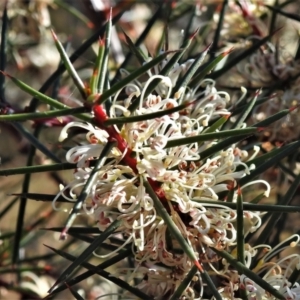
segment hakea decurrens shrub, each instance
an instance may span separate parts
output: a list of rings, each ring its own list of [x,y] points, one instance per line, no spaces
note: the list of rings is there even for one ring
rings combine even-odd
[[[169,300],[206,299],[243,299],[256,300],[279,299],[300,299],[300,286],[296,281],[300,267],[300,257],[294,250],[299,245],[300,237],[296,234],[274,247],[261,243],[255,244],[255,236],[264,226],[263,219],[270,207],[262,209],[257,203],[270,194],[271,188],[267,181],[254,178],[262,173],[259,163],[277,163],[276,158],[284,159],[295,145],[284,146],[285,156],[269,153],[261,158],[260,149],[256,144],[252,148],[246,139],[247,151],[239,142],[266,129],[271,123],[283,117],[292,118],[291,109],[278,113],[279,108],[269,104],[262,117],[259,110],[254,104],[260,94],[259,89],[270,86],[274,77],[279,80],[287,80],[298,74],[299,62],[285,59],[278,61],[270,49],[261,47],[259,52],[248,55],[246,62],[235,67],[244,77],[246,83],[258,90],[250,97],[246,88],[241,87],[242,96],[235,102],[229,93],[219,89],[216,81],[210,73],[231,50],[218,55],[214,52],[209,59],[210,45],[191,60],[185,52],[196,37],[197,31],[188,38],[178,51],[157,51],[157,56],[148,57],[126,37],[128,44],[142,65],[132,72],[119,69],[114,80],[110,80],[109,59],[110,34],[112,23],[109,19],[103,39],[99,40],[99,50],[89,85],[82,82],[64,49],[53,32],[53,36],[65,67],[84,100],[82,107],[77,107],[80,102],[76,100],[76,108],[72,111],[80,121],[72,119],[62,130],[59,137],[61,143],[68,139],[73,128],[76,136],[76,145],[68,149],[66,155],[67,165],[74,167],[73,180],[63,186],[52,202],[54,210],[62,210],[58,202],[66,200],[74,204],[61,235],[65,238],[77,214],[87,214],[95,223],[99,229],[84,232],[92,235],[81,239],[91,243],[79,257],[63,256],[75,262],[62,273],[49,291],[54,293],[64,285],[68,286],[71,275],[75,268],[84,263],[90,275],[97,273],[120,286],[126,299],[135,299],[136,294],[143,293],[145,299]],[[227,39],[241,33],[229,30],[232,15],[234,20],[243,19],[243,27],[261,38],[265,29],[260,18],[266,10],[257,3],[229,1],[229,12],[224,18],[226,26],[219,33]],[[124,262],[111,274],[101,269],[86,262],[90,254],[109,260],[127,252],[133,258],[129,267]],[[70,115],[69,107],[29,87],[2,71],[24,90],[53,108],[64,110],[62,114],[50,110],[51,117]],[[28,274],[21,284],[37,293],[36,286],[44,284],[33,275]],[[298,92],[295,84],[290,96],[285,89],[286,98],[295,98]],[[252,114],[255,120],[253,127],[248,127],[245,120]],[[96,253],[103,243],[111,250],[107,253]],[[287,99],[285,109],[296,105]],[[35,111],[31,117],[36,118],[42,115]],[[285,255],[286,247],[293,251]],[[234,13],[242,11],[242,17]],[[264,192],[258,195],[256,189]],[[243,208],[244,202],[249,209]],[[290,199],[293,192],[288,192]],[[130,289],[135,283],[135,290]]]

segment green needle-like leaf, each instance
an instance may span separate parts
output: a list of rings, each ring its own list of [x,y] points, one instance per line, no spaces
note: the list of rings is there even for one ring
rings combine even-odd
[[[162,33],[158,43],[156,47],[155,54],[155,56],[158,56],[161,52],[166,51],[169,49],[168,45],[169,39],[168,34],[169,36],[169,28],[167,22],[164,26],[164,29]]]
[[[244,102],[248,99],[245,96],[245,98],[241,100],[241,102],[236,104],[231,107],[228,108],[229,111],[231,111],[233,116],[238,115],[244,112],[247,108],[249,104]],[[259,98],[255,103],[254,107],[257,107],[268,101],[270,101],[271,98],[268,96],[266,96],[270,94],[268,93],[264,93],[265,91],[264,89],[261,93]],[[257,90],[250,87],[246,87],[247,91],[248,91]],[[239,87],[237,88],[233,89],[235,90],[240,90],[241,88]],[[264,94],[264,96],[261,95]],[[228,88],[230,88],[229,86]]]
[[[244,129],[230,130],[225,131],[210,133],[204,133],[197,136],[188,137],[186,138],[176,139],[168,141],[166,146],[164,147],[167,148],[175,147],[179,146],[199,142],[207,141],[215,139],[223,138],[227,137],[238,136],[242,135],[246,136],[253,133],[257,132],[259,130],[255,127],[249,127]]]
[[[66,105],[65,105],[50,97],[32,88],[23,82],[11,76],[6,73],[2,73],[4,74],[8,77],[21,89],[42,102],[47,104],[52,107],[59,109],[69,109],[71,108]],[[87,115],[83,114],[78,114],[78,118],[79,118],[85,121],[89,122],[91,121],[91,117]]]
[[[32,134],[19,123],[13,123],[13,125],[21,134],[23,136],[30,142],[32,146],[39,150],[43,153],[48,157],[54,161],[58,163],[60,163],[60,159],[57,158],[52,151],[51,151],[42,143]]]
[[[250,134],[246,135],[248,136],[236,136],[228,138],[224,140],[220,141],[214,145],[200,152],[200,161],[203,161],[210,156],[215,154],[222,150],[227,148],[240,141],[246,137],[252,135]]]
[[[183,250],[192,261],[197,267],[201,273],[203,270],[197,259],[197,258],[193,250],[182,235],[178,228],[165,208],[162,204],[160,199],[159,199],[151,186],[147,180],[145,178],[144,182],[144,185],[148,194],[149,194],[152,199],[154,203],[154,205],[158,213],[164,221],[168,227],[171,233],[176,239],[182,248]]]
[[[188,49],[192,42],[198,32],[198,30],[196,30],[188,39],[184,41],[181,47],[181,51],[177,51],[168,61],[161,71],[160,70],[159,75],[166,76],[168,75],[170,71],[174,68],[175,64],[178,63],[178,62],[183,55],[186,50]],[[145,93],[144,97],[147,97],[156,87],[161,81],[161,79],[157,78],[152,81],[149,85]]]
[[[100,228],[94,227],[78,227],[74,226],[76,227],[70,227],[68,231],[69,234],[78,233],[78,234],[87,235],[92,235],[90,234],[96,235],[94,234],[100,235],[101,233],[99,229]],[[53,227],[49,228],[42,228],[39,230],[53,231],[57,232],[61,232],[63,229],[63,227]]]
[[[20,203],[19,207],[17,220],[16,225],[15,235],[12,253],[12,264],[14,265],[18,262],[19,258],[19,253],[21,240],[22,236],[24,220],[26,207],[27,203],[27,199],[22,197],[20,199]],[[31,175],[32,174],[25,174],[24,179],[22,187],[22,193],[28,193],[30,183]],[[36,147],[32,146],[31,144],[27,160],[27,166],[31,166],[33,163],[34,158],[36,151]],[[34,131],[33,135],[36,139],[37,138],[41,130],[41,126],[37,126]]]
[[[265,197],[265,193],[262,193],[258,195],[253,199],[248,202],[252,204],[257,204],[258,203]]]
[[[0,239],[1,241],[6,239],[10,239],[15,234],[14,231],[9,231],[11,232],[6,232],[1,234]]]
[[[45,271],[45,268],[43,267],[26,267],[12,268],[10,267],[6,268],[4,267],[0,269],[0,274],[15,273],[22,274],[20,273],[27,272],[41,272]]]
[[[54,33],[55,42],[62,57],[62,64],[38,92],[19,80],[4,73],[4,67],[0,76],[0,121],[10,121],[30,140],[31,146],[26,167],[4,170],[0,170],[0,177],[16,174],[25,174],[22,191],[18,194],[20,205],[15,233],[11,231],[5,232],[0,238],[3,244],[0,255],[4,263],[2,272],[7,273],[13,263],[17,279],[20,280],[20,273],[27,268],[26,260],[19,260],[20,250],[26,243],[28,246],[44,232],[32,232],[24,221],[27,199],[49,202],[57,195],[28,193],[31,173],[61,170],[76,169],[76,164],[60,163],[54,154],[41,144],[38,138],[39,131],[49,118],[71,115],[96,127],[102,127],[110,136],[109,141],[117,140],[123,154],[118,163],[125,167],[129,165],[138,176],[136,162],[145,157],[138,155],[136,148],[127,147],[126,138],[118,133],[123,124],[151,120],[182,111],[180,118],[186,118],[186,105],[193,105],[195,100],[183,103],[184,94],[180,88],[191,89],[205,78],[217,78],[224,74],[242,60],[251,55],[274,34],[271,34],[258,42],[254,41],[252,46],[235,57],[230,55],[223,67],[211,73],[225,54],[216,55],[228,0],[224,0],[221,4],[208,5],[207,11],[201,16],[201,20],[211,24],[218,8],[219,20],[214,38],[213,52],[209,61],[201,65],[208,49],[198,56],[195,50],[202,49],[209,37],[208,32],[199,35],[197,31],[189,38],[185,39],[180,50],[161,54],[154,55],[150,62],[149,57],[140,51],[139,45],[145,38],[156,21],[165,19],[166,29],[164,39],[167,46],[167,25],[170,19],[178,18],[187,13],[192,17],[188,22],[186,35],[194,24],[193,19],[199,11],[199,7],[192,4],[173,1],[168,3],[161,1],[155,17],[152,17],[144,32],[144,37],[140,36],[135,44],[126,36],[130,50],[124,65],[128,63],[130,56],[135,55],[141,63],[142,67],[130,66],[131,73],[123,79],[119,78],[120,72],[115,65],[111,70],[109,62],[109,53],[112,22],[111,17],[102,29],[69,58]],[[96,274],[116,283],[124,291],[132,293],[131,297],[141,299],[154,299],[135,286],[148,280],[146,272],[140,277],[139,263],[147,269],[149,261],[144,261],[137,253],[131,235],[121,232],[123,219],[115,220],[102,234],[97,228],[79,227],[71,227],[86,199],[91,193],[99,172],[105,166],[114,160],[107,155],[114,146],[111,142],[93,159],[88,159],[89,167],[93,167],[90,175],[79,188],[75,186],[72,190],[78,195],[74,201],[67,201],[62,195],[57,201],[71,204],[73,208],[64,227],[48,228],[53,231],[63,231],[61,237],[68,233],[73,241],[77,239],[76,245],[80,248],[87,244],[78,257],[68,254],[75,246],[67,248],[66,252],[51,248],[57,256],[37,256],[31,261],[37,265],[48,257],[59,263],[64,258],[73,261],[58,278],[47,298],[51,298],[60,291],[69,289],[75,299],[83,299],[72,286]],[[251,233],[244,237],[244,215],[245,211],[268,212],[262,219],[265,230],[262,234],[270,236],[272,222],[272,230],[282,213],[300,213],[300,206],[288,205],[300,184],[300,177],[294,174],[292,165],[296,163],[300,145],[300,140],[268,152],[242,164],[234,164],[234,172],[247,169],[247,165],[255,164],[256,169],[250,168],[251,173],[237,180],[237,186],[242,188],[269,168],[275,166],[283,175],[280,180],[286,178],[291,187],[278,205],[270,204],[259,204],[266,195],[259,190],[252,193],[244,202],[239,188],[237,202],[233,202],[235,191],[227,181],[229,191],[216,192],[220,201],[212,201],[197,199],[190,199],[196,208],[202,205],[218,214],[227,207],[237,211],[237,260],[231,255],[232,247],[223,247],[227,251],[214,250],[217,257],[228,261],[224,268],[243,274],[256,283],[268,295],[277,299],[284,299],[277,287],[263,279],[264,273],[257,273],[245,265],[245,242]],[[157,181],[144,176],[144,185],[155,206],[157,217],[167,228],[163,237],[166,250],[177,255],[182,255],[195,264],[184,275],[181,282],[175,284],[178,288],[157,297],[168,297],[172,300],[182,298],[182,294],[189,291],[187,287],[198,297],[211,297],[222,300],[221,290],[224,279],[222,275],[222,260],[215,261],[209,270],[202,269],[209,266],[209,262],[202,258],[201,245],[197,248],[180,227],[181,221],[187,228],[190,221],[188,215],[178,210],[178,203],[166,199],[163,195],[164,184],[161,180]],[[275,80],[258,98],[258,93],[252,98],[245,97],[233,105],[230,116],[215,116],[198,136],[191,136],[169,140],[165,148],[180,147],[192,147],[201,149],[199,161],[192,164],[190,168],[203,166],[209,156],[218,156],[222,150],[237,146],[248,151],[252,146],[261,144],[257,133],[281,118],[289,115],[294,108],[284,110],[250,127],[242,128],[255,107],[268,100],[267,96],[276,89],[287,89],[298,75],[286,80]],[[29,113],[19,114],[11,114],[11,109],[6,110],[4,83],[5,76],[9,77],[16,85],[34,97],[29,107]],[[97,40],[101,36],[100,47],[89,87],[85,87],[71,62],[87,49],[93,40]],[[86,102],[84,107],[73,109],[56,100],[57,90],[60,86],[59,77],[66,68]],[[150,77],[146,73],[154,73],[163,76],[169,76],[185,67],[177,65],[190,58],[195,58],[190,68],[180,76],[174,87],[169,87],[162,79],[154,78],[143,93],[145,98],[128,96],[126,87],[130,84],[136,84],[141,91],[145,85],[137,81]],[[170,91],[180,105],[176,107],[142,115],[136,110],[141,102],[151,93],[164,99],[164,91]],[[102,249],[116,252],[112,258],[97,266],[86,262],[93,253]],[[119,105],[124,100],[133,101],[128,109],[132,114],[128,116],[110,118],[110,113],[113,102]],[[45,166],[32,166],[36,149],[39,149],[58,163]],[[109,267],[116,268],[115,264],[128,258],[128,269],[137,271],[138,276],[133,273],[126,282],[127,277],[122,267],[114,276],[103,269]],[[38,126],[33,135],[27,134],[19,121],[39,120],[33,123]],[[247,289],[243,290],[241,281],[240,290],[235,289],[234,297],[247,298]],[[3,35],[7,24],[2,25],[0,60],[5,57]],[[300,274],[296,267],[292,275],[290,266],[290,279],[293,285],[299,278]],[[41,112],[37,110],[38,100],[50,106],[49,111]],[[128,6],[126,0],[116,3],[115,12]],[[172,270],[173,267],[156,261],[152,266]],[[32,227],[37,226],[46,219],[42,217],[29,222]],[[0,211],[0,217],[7,214],[15,200]],[[52,178],[58,183],[62,182],[61,174],[52,173]],[[75,277],[75,272],[79,271],[81,266],[89,270]],[[182,163],[178,167],[171,168],[184,175],[183,167]],[[232,126],[229,119],[233,114],[238,117]],[[93,114],[101,116],[103,111],[103,122],[97,121]],[[275,10],[269,29],[275,27]],[[131,205],[131,201],[121,204],[125,210]],[[72,132],[78,142],[80,130]],[[125,181],[133,176],[121,172]],[[111,213],[119,213],[117,207],[111,207]],[[259,19],[266,21],[268,16],[266,14]],[[123,239],[113,237],[117,234],[123,235]],[[116,72],[115,79],[111,80],[112,72]],[[2,15],[5,24],[6,11]],[[253,262],[261,257],[258,253]],[[123,247],[125,241],[132,243]],[[120,92],[116,100],[112,98]],[[128,0],[134,4],[137,0]],[[94,114],[90,111],[93,105]],[[239,143],[246,138],[245,143]]]
[[[244,210],[253,211],[259,211],[264,212],[266,211],[274,213],[299,213],[300,211],[300,206],[281,205],[267,204],[258,204],[243,202],[243,206]],[[237,210],[237,203],[221,201],[211,200],[203,200],[195,198],[194,198],[190,200],[203,204],[207,207],[215,208],[217,204],[218,205],[221,205],[225,207],[228,207],[232,209]]]
[[[84,300],[84,298],[77,292],[69,286],[68,285],[66,282],[65,284],[70,291],[72,295],[73,295],[76,300]]]
[[[299,59],[300,59],[300,39],[298,35],[298,45],[296,53],[294,59],[295,61]]]
[[[244,243],[244,221],[243,202],[242,193],[240,189],[241,188],[238,188],[237,205],[237,210],[236,208],[237,216],[237,242],[237,257],[238,261],[245,265]]]
[[[220,128],[229,118],[231,116],[223,116],[221,117],[217,120],[210,126],[205,129],[204,129],[203,133],[210,133],[214,132]]]
[[[54,3],[60,7],[61,7],[80,20],[90,28],[93,28],[94,26],[92,22],[87,18],[85,14],[82,13],[71,4],[70,5],[63,1],[59,0],[54,0]]]
[[[200,72],[200,73],[195,76],[192,80],[189,85],[192,87],[194,87],[201,82],[201,80],[205,78],[205,76],[209,76],[208,75],[219,62],[226,56],[231,53],[232,50],[227,50],[229,51],[224,52],[219,55],[214,59],[210,62],[207,63]]]
[[[82,81],[78,75],[69,58],[62,44],[61,44],[53,30],[51,31],[53,36],[53,37],[56,47],[60,53],[61,59],[63,62],[67,71],[72,78],[81,95],[84,98],[82,99],[86,99],[87,95],[86,94],[85,87]]]
[[[95,95],[98,91],[98,85],[101,67],[103,64],[104,54],[105,50],[104,39],[103,41],[100,37],[98,44],[99,46],[97,58],[95,64],[95,65],[92,76],[91,75],[90,83],[91,95]]]
[[[206,283],[213,295],[216,300],[221,300],[223,299],[221,295],[219,293],[214,283],[209,275],[205,270],[201,275],[203,279],[204,283],[205,281]]]
[[[150,61],[135,71],[130,74],[122,80],[114,85],[108,90],[105,91],[100,97],[98,104],[102,104],[103,103],[111,96],[124,87],[129,83],[133,81],[150,69],[159,63],[166,58],[169,54],[179,52],[177,51],[169,51],[163,53],[159,56]]]
[[[47,172],[65,170],[76,169],[76,164],[68,163],[59,163],[57,164],[42,165],[36,166],[30,166],[15,168],[3,170],[0,170],[0,176],[8,176],[20,174],[29,174],[43,172]]]
[[[132,250],[131,249],[123,251],[121,253],[97,266],[92,265],[86,262],[82,262],[80,265],[89,270],[86,272],[68,281],[67,282],[68,286],[71,286],[82,281],[83,280],[93,275],[93,274],[97,274],[103,277],[119,286],[123,289],[127,290],[141,299],[146,300],[152,300],[152,296],[151,298],[138,289],[134,288],[129,284],[105,271],[104,269],[116,263],[130,254]],[[59,250],[57,250],[51,247],[47,246],[49,248],[59,255],[71,261],[76,262],[77,258],[70,254]],[[66,285],[62,285],[54,290],[48,297],[66,289]]]
[[[281,160],[286,157],[292,153],[297,149],[300,147],[300,141],[298,141],[284,147],[282,147],[280,152],[276,155],[275,155],[267,161],[260,165],[254,170],[249,174],[242,178],[238,181],[239,185],[242,186],[247,183],[251,181],[252,179],[266,171],[269,168],[275,165]]]
[[[83,241],[90,244],[94,242],[95,238],[101,234],[101,231],[97,228],[93,228],[99,230],[96,232],[90,230],[90,232],[82,230],[78,230],[84,233],[81,233],[76,231],[77,227],[73,227],[71,231],[68,231],[68,234],[73,237],[77,240],[79,241]],[[124,243],[124,241],[113,237],[109,237],[108,239],[109,243],[102,243],[101,245],[101,249],[104,249],[110,251],[110,252],[118,250]],[[60,231],[64,229],[59,227],[58,227],[56,228],[46,228],[42,230],[49,231],[62,232]],[[90,235],[93,234],[93,236]],[[122,251],[125,249],[121,250]]]
[[[189,272],[183,280],[172,296],[171,296],[170,300],[175,300],[179,299],[182,294],[189,285],[194,277],[198,270],[196,266],[193,266],[190,270]]]
[[[89,258],[96,249],[101,246],[102,243],[118,228],[122,221],[120,220],[115,220],[114,222],[110,224],[107,228],[99,237],[95,238],[94,242],[87,247],[74,261],[65,271],[63,271],[53,286],[49,291],[50,294],[58,285],[59,285],[64,282],[69,278],[71,274],[76,268],[87,260],[89,259]]]
[[[225,251],[220,251],[214,248],[212,248],[214,252],[223,258],[227,260],[227,262],[231,264],[238,272],[238,273],[242,275],[242,274],[246,275],[249,279],[253,280],[255,283],[275,297],[277,299],[281,299],[283,300],[287,299],[272,286],[271,285],[256,274],[246,267],[240,262],[238,261],[228,253]]]
[[[133,48],[131,48],[130,44],[129,46],[132,51],[129,51],[125,58],[125,59],[119,68],[114,78],[111,83],[111,85],[114,85],[119,78],[120,76],[120,71],[121,69],[125,69],[129,62],[133,54],[137,54],[138,59],[142,59],[144,56],[144,54],[141,50],[140,52],[138,46],[139,47],[148,35],[151,29],[160,16],[162,8],[164,3],[162,2],[161,2],[159,7],[148,22],[146,22],[146,27],[133,45],[132,44]],[[125,37],[128,44],[132,42],[130,38],[124,33]],[[134,51],[139,51],[139,54],[138,54]],[[127,40],[127,36],[129,40],[128,42]],[[140,54],[141,56],[140,58],[139,56]]]
[[[228,192],[228,193],[226,197],[226,202],[231,203],[233,202],[234,195],[235,193],[235,189],[232,187],[231,187]]]
[[[247,57],[252,54],[270,39],[278,30],[276,30],[276,31],[262,39],[254,43],[251,47],[240,54],[234,57],[234,59],[229,60],[227,64],[221,69],[212,73],[213,74],[208,75],[209,78],[216,79],[220,77],[220,76],[224,74],[228,71],[233,67],[235,66],[241,61]]]
[[[282,214],[272,215],[267,222],[261,234],[257,237],[257,242],[256,240],[257,245],[264,244],[265,242],[272,232],[277,223],[280,219]],[[278,205],[275,206],[292,207],[289,204],[293,198],[300,184],[300,173],[295,179],[285,195],[281,198]],[[283,210],[282,213],[284,212]]]
[[[284,172],[293,178],[293,179],[296,178],[296,174],[293,171],[293,170],[283,164],[284,163],[279,162],[278,165],[279,168]]]
[[[296,266],[292,273],[288,279],[288,281],[291,283],[291,287],[293,287],[296,282],[299,278],[300,274],[300,269]]]
[[[40,255],[36,256],[28,257],[19,260],[20,263],[36,263],[42,261],[48,261],[52,259],[56,256],[55,253],[51,253],[51,254]]]
[[[186,26],[184,30],[184,36],[183,40],[187,40],[189,38],[194,22],[195,18],[197,15],[197,10],[196,5],[191,12],[191,13],[188,17],[188,21]],[[172,5],[170,1],[170,14],[173,10]],[[169,19],[170,18],[167,18],[167,22]]]
[[[177,112],[178,112],[184,109],[192,103],[187,102],[185,103],[177,106],[170,109],[163,110],[147,114],[127,117],[111,118],[103,122],[105,126],[116,125],[137,122],[154,119]]]
[[[70,62],[72,63],[76,61],[85,51],[89,49],[91,45],[99,39],[99,36],[103,36],[105,29],[105,25],[104,25],[97,31],[80,46],[69,58]],[[39,90],[41,94],[45,93],[55,81],[66,69],[64,64],[60,64],[59,68],[51,75]],[[34,97],[30,103],[28,111],[35,111],[39,100],[42,101],[34,95],[31,95]],[[121,17],[125,11],[126,10],[124,9],[113,18],[112,23],[115,24]],[[126,9],[130,9],[128,8],[135,2],[128,2],[126,6]]]
[[[270,34],[275,30],[276,22],[277,12],[274,10],[273,10],[271,19],[269,27],[269,34]],[[279,4],[279,0],[276,0],[274,4],[275,9]]]
[[[199,68],[203,62],[209,50],[211,45],[209,45],[203,52],[199,54],[197,58],[192,64],[184,76],[179,80],[178,81],[174,89],[176,91],[178,91],[180,87],[185,89],[188,85],[191,79]]]
[[[16,203],[18,201],[19,197],[15,197],[17,198],[13,198],[0,212],[0,219],[2,219],[2,217],[6,215]]]
[[[47,261],[52,258],[56,256],[56,254],[54,253],[48,253],[50,254],[40,255],[32,256],[24,258],[19,260],[20,263],[28,263],[32,262]],[[69,249],[69,247],[70,247],[74,244],[76,240],[72,238],[66,243],[64,243],[64,245],[59,249],[62,250]]]
[[[235,144],[240,141],[246,137],[237,136],[235,137],[231,137],[221,141],[207,149],[199,153],[201,157],[200,161],[201,160],[205,160],[208,157],[218,152],[219,151],[231,146],[231,145]],[[266,127],[270,125],[276,121],[284,117],[289,114],[292,111],[288,109],[281,111],[266,119],[251,126],[259,128]]]
[[[253,108],[257,100],[258,96],[260,93],[260,91],[257,91],[255,94],[255,95],[251,101],[247,104],[244,110],[240,116],[237,119],[233,126],[233,128],[241,128],[242,125],[244,121],[245,121],[252,111]]]
[[[178,62],[185,52],[189,47],[194,39],[198,33],[198,29],[188,37],[183,43],[180,48],[183,51],[179,51],[173,55],[160,72],[160,75],[164,75],[167,76],[171,70],[172,70],[176,63],[178,63]],[[151,87],[149,84],[149,89],[151,93]]]
[[[107,74],[107,70],[109,57],[109,53],[111,41],[112,21],[111,16],[111,12],[108,20],[106,24],[105,40],[104,45],[104,50],[102,62],[100,69],[98,70],[99,74],[98,82],[97,83],[98,93],[102,94],[104,89],[105,82]]]
[[[285,12],[282,10],[273,6],[271,6],[266,4],[265,6],[272,11],[282,15],[290,19],[300,22],[300,18],[299,14]]]
[[[274,156],[281,152],[281,147],[273,149],[272,150],[264,154],[254,158],[254,159],[248,161],[245,163],[249,166],[253,164],[256,166],[258,166]],[[242,167],[240,167],[236,169],[239,170],[244,168]]]
[[[172,14],[169,19],[169,23],[173,22],[179,18],[181,18],[185,15],[192,12],[194,8],[194,6],[189,4],[188,2],[178,2],[178,5],[172,10]]]
[[[40,119],[41,121],[45,120],[46,121],[51,118],[53,118],[68,115],[76,116],[76,114],[80,114],[81,113],[90,111],[90,109],[86,107],[80,107],[76,108],[73,108],[54,110],[39,112],[27,113],[23,113],[4,115],[0,115],[0,121],[24,121]],[[90,118],[90,119],[92,123],[92,118]]]
[[[292,112],[295,108],[294,107],[290,109],[286,109],[279,112],[264,120],[259,122],[259,123],[254,124],[253,126],[258,127],[265,127],[270,125],[282,118],[286,116]]]
[[[139,62],[141,65],[145,63],[147,61],[147,57],[140,48],[135,45],[130,38],[125,32],[123,32],[126,41],[130,51],[129,52],[129,53],[134,54],[137,58]]]
[[[218,15],[219,18],[217,26],[215,33],[213,42],[211,50],[211,57],[213,58],[215,57],[215,53],[218,51],[219,47],[219,41],[221,33],[222,27],[223,29],[223,24],[226,10],[228,5],[228,0],[223,0],[223,2],[221,10]]]
[[[83,241],[90,244],[95,240],[95,238],[80,234],[76,233],[69,234],[78,241]],[[103,249],[106,250],[110,252],[117,251],[121,245],[124,244],[124,240],[122,244],[114,245],[109,243],[103,243],[101,244],[101,248],[98,249],[101,250]],[[111,243],[111,239],[109,239],[110,241]]]

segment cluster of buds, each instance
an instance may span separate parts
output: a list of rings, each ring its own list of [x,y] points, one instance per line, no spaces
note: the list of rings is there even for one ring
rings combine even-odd
[[[300,98],[299,87],[300,61],[293,58],[289,55],[284,55],[283,51],[281,52],[277,51],[270,44],[268,49],[261,50],[251,56],[248,63],[243,67],[243,71],[239,66],[239,71],[244,75],[246,80],[253,87],[259,86],[265,88],[272,88],[274,80],[279,80],[282,82],[282,86],[274,89],[274,93],[271,98],[254,111],[253,116],[257,121],[259,121],[283,109],[289,109],[293,107],[298,107]],[[298,133],[293,129],[299,125],[297,110],[293,112],[270,128],[268,133],[266,132],[269,141],[279,141],[294,140],[299,137]]]

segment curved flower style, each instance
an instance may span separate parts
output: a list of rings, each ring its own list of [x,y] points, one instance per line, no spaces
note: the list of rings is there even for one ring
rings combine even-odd
[[[115,220],[123,220],[119,229],[127,239],[121,247],[133,242],[136,265],[129,278],[143,278],[138,287],[143,291],[156,299],[166,299],[174,293],[193,265],[189,256],[181,250],[178,241],[170,237],[167,225],[158,213],[153,200],[143,184],[148,182],[170,216],[175,225],[200,261],[210,267],[215,274],[228,278],[228,269],[217,271],[213,265],[218,259],[210,247],[222,250],[236,245],[236,211],[218,203],[220,193],[235,188],[237,180],[248,174],[255,167],[246,165],[248,153],[233,145],[202,161],[201,152],[211,147],[216,142],[193,142],[186,145],[170,146],[170,143],[179,139],[194,137],[207,132],[211,123],[223,117],[225,122],[230,113],[226,108],[230,98],[227,93],[217,91],[214,80],[205,79],[193,89],[180,89],[180,97],[177,91],[171,96],[172,91],[180,72],[185,72],[192,62],[181,65],[176,65],[169,77],[149,74],[150,78],[144,83],[130,83],[124,89],[125,99],[120,100],[120,90],[115,94],[108,112],[101,106],[94,106],[95,120],[98,126],[76,122],[69,123],[63,130],[60,137],[61,142],[67,135],[67,131],[72,127],[81,127],[87,131],[86,137],[87,143],[75,147],[69,150],[66,156],[68,162],[77,163],[73,182],[63,188],[54,201],[61,195],[70,201],[76,201],[76,188],[84,186],[94,169],[93,161],[100,157],[106,144],[112,141],[116,143],[108,155],[105,163],[99,170],[83,206],[86,212],[94,215],[99,229],[103,231]],[[250,225],[246,233],[255,231],[261,226],[260,212],[244,212],[244,217]],[[184,295],[190,299],[198,299],[203,293],[203,284],[198,274],[195,278],[201,288],[195,290],[192,283],[186,288]],[[103,126],[106,119],[110,118],[123,117],[139,117],[138,121],[125,122],[121,125]],[[154,93],[147,92],[150,85],[156,78],[161,80]],[[165,115],[150,118],[146,116],[161,111],[166,111]],[[167,111],[185,103],[183,109],[171,113]],[[237,195],[234,191],[232,201],[237,202]],[[270,193],[270,186],[265,182],[267,187],[266,196]],[[130,108],[137,103],[137,109],[132,112]],[[236,273],[236,283],[238,287],[239,278]],[[247,184],[255,184],[262,181],[255,181]],[[252,253],[246,260],[251,261]],[[203,203],[210,200],[209,206]],[[118,249],[105,256],[114,254]],[[236,289],[234,284],[229,290]],[[64,195],[67,190],[70,195]]]

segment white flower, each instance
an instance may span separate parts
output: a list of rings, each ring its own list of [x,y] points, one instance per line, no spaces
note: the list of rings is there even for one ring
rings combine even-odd
[[[26,272],[22,272],[21,279],[21,283],[20,281],[19,287],[23,289],[26,289],[34,293],[40,297],[45,297],[48,295],[48,291],[54,283],[54,279],[48,276],[39,276],[33,273],[34,272],[24,271]]]
[[[252,54],[247,61],[242,62],[237,65],[237,73],[227,78],[231,80],[233,77],[235,82],[226,83],[227,79],[225,78],[223,84],[227,84],[236,86],[236,81],[237,83],[257,88],[273,88],[273,93],[265,103],[253,109],[253,121],[257,122],[261,121],[274,114],[284,109],[294,109],[290,114],[268,127],[264,134],[269,141],[274,142],[285,142],[298,139],[299,135],[295,128],[299,126],[299,118],[297,110],[300,98],[299,86],[300,80],[298,75],[300,72],[300,60],[297,60],[289,53],[279,45],[279,47],[269,44],[263,48],[259,49],[256,53]],[[281,86],[278,83],[278,89],[274,85],[275,81],[287,82]]]

